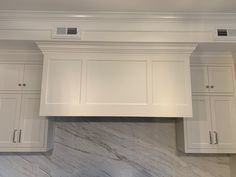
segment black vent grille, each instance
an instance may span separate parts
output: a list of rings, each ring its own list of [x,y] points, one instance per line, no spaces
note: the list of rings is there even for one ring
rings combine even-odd
[[[228,36],[228,32],[227,29],[218,29],[217,31],[217,35],[220,36]]]

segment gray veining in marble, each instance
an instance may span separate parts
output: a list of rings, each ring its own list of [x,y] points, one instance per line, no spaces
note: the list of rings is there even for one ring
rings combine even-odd
[[[124,118],[78,118],[71,121],[64,121],[70,119],[56,119],[56,135],[54,141],[54,151],[46,153],[21,154],[7,153],[0,153],[0,177],[230,177],[230,158],[226,155],[186,155],[176,151],[175,132],[175,127],[174,120],[144,118],[140,119]]]

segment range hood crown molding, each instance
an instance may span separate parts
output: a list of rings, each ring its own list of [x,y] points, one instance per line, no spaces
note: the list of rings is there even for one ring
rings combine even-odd
[[[139,43],[131,42],[80,42],[56,41],[50,42],[52,41],[47,41],[45,42],[36,42],[36,43],[40,49],[44,54],[51,53],[71,53],[96,52],[101,53],[112,52],[133,53],[147,53],[151,54],[152,53],[156,54],[158,53],[163,54],[161,53],[166,53],[170,54],[171,53],[192,54],[192,53],[195,49],[197,45],[198,44],[186,43],[165,43],[143,42]]]

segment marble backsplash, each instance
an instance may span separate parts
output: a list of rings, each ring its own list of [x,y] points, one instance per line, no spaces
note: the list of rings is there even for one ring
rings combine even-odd
[[[55,118],[55,130],[54,147],[53,151],[45,153],[16,153],[0,153],[0,177],[230,177],[230,157],[226,155],[186,155],[176,150],[175,127],[175,123],[173,119],[137,118]]]

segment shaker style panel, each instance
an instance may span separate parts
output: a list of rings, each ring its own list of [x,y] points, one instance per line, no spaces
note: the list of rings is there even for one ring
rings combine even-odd
[[[20,64],[0,64],[0,91],[18,91],[22,90],[23,79],[24,65]]]
[[[233,68],[230,66],[220,66],[216,67],[210,66],[212,67],[208,67],[209,79],[210,92],[215,93],[234,93],[235,88],[234,87],[234,75]]]
[[[94,104],[98,105],[103,104],[134,105],[146,105],[148,100],[147,95],[147,61],[123,60],[89,60],[87,64],[87,72],[86,79],[87,77],[86,83],[87,81],[86,90],[86,104]]]
[[[19,118],[21,99],[21,95],[17,94],[0,94],[0,149],[3,148],[11,148],[16,147],[18,136],[18,129]]]
[[[221,150],[222,149],[228,150],[233,149],[236,153],[236,127],[235,129],[236,121],[236,109],[235,98],[231,96],[214,96],[210,98],[212,115],[213,123],[213,129],[214,143],[217,147],[217,148]]]
[[[191,66],[191,80],[192,92],[195,93],[205,93],[209,92],[209,88],[208,75],[208,71],[206,66],[201,66],[197,65],[199,66]]]
[[[164,60],[160,61],[153,61],[152,64],[152,81],[153,104],[156,105],[174,107],[179,108],[190,105],[191,99],[191,95],[189,83],[190,83],[190,75],[188,71],[189,67],[188,63],[184,60],[170,61],[172,60],[162,61]]]
[[[23,90],[28,91],[39,91],[41,90],[42,74],[42,65],[35,65],[29,64],[25,64],[24,67],[24,73],[23,86]]]
[[[210,145],[213,144],[213,138],[211,132],[212,128],[212,124],[210,107],[210,103],[209,96],[193,96],[193,118],[191,119],[187,119],[186,122],[185,129],[186,127],[186,132],[187,140],[186,138],[187,144],[187,148],[188,146],[190,153],[192,149],[204,149],[209,148],[207,149],[214,148]]]
[[[82,61],[80,60],[66,60],[48,59],[47,62],[46,60],[47,64],[45,67],[44,74],[44,79],[43,83],[45,88],[45,90],[43,90],[42,99],[45,105],[46,104],[51,105],[74,104],[78,104],[80,103],[81,81],[81,73]]]
[[[191,68],[191,80],[192,90],[193,94],[197,94],[199,95],[204,93],[213,94],[234,94],[235,88],[233,67],[231,66],[216,66],[196,65],[192,65]]]
[[[47,122],[46,118],[43,118],[39,116],[40,95],[38,94],[23,94],[22,97],[21,112],[20,116],[19,137],[19,142],[18,147],[35,148],[43,148],[46,142],[45,143],[46,134]]]

